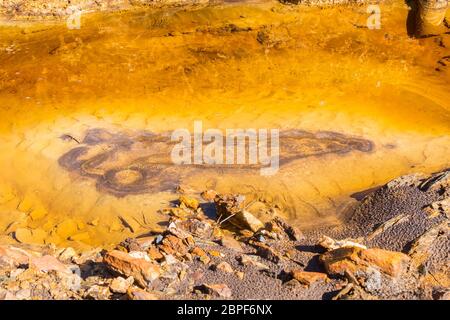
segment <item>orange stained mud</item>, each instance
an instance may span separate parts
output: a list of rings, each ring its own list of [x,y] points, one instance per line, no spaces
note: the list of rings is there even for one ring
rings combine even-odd
[[[408,37],[406,27],[408,8],[401,0],[381,6],[381,30],[371,30],[366,27],[366,6],[322,8],[282,5],[275,2],[231,4],[189,9],[152,9],[84,15],[79,30],[69,30],[64,23],[8,23],[0,27],[0,236],[2,240],[75,246],[108,245],[132,235],[143,234],[168,218],[157,211],[177,198],[175,187],[180,185],[194,195],[208,188],[223,192],[243,192],[253,204],[250,209],[258,215],[264,210],[275,211],[303,228],[339,223],[355,202],[353,194],[378,186],[399,175],[420,171],[431,172],[450,166],[450,34],[418,40]],[[165,139],[156,139],[178,128],[192,129],[196,120],[202,121],[204,129],[251,128],[279,129],[286,136],[281,149],[282,166],[276,176],[264,177],[249,168],[179,167],[171,165],[166,156],[162,162],[151,161],[169,149]]]

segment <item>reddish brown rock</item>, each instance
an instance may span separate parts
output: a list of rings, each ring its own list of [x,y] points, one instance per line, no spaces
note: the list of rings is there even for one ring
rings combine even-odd
[[[290,273],[291,277],[296,280],[300,282],[301,284],[308,285],[308,286],[318,281],[326,281],[328,278],[326,274],[324,273],[314,272],[310,272],[299,270],[292,270]]]
[[[195,255],[200,257],[205,256],[207,255],[205,251],[199,247],[195,247],[191,250],[191,254]]]
[[[167,235],[163,240],[160,249],[166,253],[166,254],[175,255],[184,255],[186,254],[188,249],[181,239],[173,235]]]
[[[242,246],[241,246],[240,242],[235,239],[231,237],[224,237],[220,239],[220,244],[224,247],[226,247],[235,250],[239,252],[243,252]]]
[[[406,255],[400,252],[389,251],[381,249],[375,248],[364,250],[360,251],[360,258],[366,262],[370,265],[374,265],[378,267],[382,271],[387,274],[394,277],[401,275],[406,269],[411,259]]]
[[[160,260],[164,259],[164,255],[161,253],[159,249],[153,246],[152,246],[148,249],[147,253],[151,259],[158,261],[162,261]]]
[[[304,237],[301,231],[296,227],[289,224],[281,218],[280,217],[275,217],[268,225],[269,227],[269,231],[279,232],[281,230],[292,240],[298,241],[304,238]]]
[[[269,268],[268,266],[264,264],[257,261],[256,257],[245,255],[241,255],[243,256],[238,257],[238,261],[244,266],[250,266],[255,268],[259,270],[268,270]]]
[[[275,249],[261,242],[253,241],[251,243],[257,250],[257,254],[263,258],[270,261],[274,263],[279,263],[282,259],[282,255]]]
[[[245,196],[241,195],[217,195],[214,200],[216,208],[217,214],[220,218],[220,221],[226,221],[241,229],[247,229],[255,232],[259,230],[264,227],[263,223],[251,213],[245,210]]]
[[[234,271],[230,264],[224,261],[214,266],[214,269],[225,273],[233,273]]]
[[[43,272],[56,271],[71,274],[71,272],[69,268],[58,260],[58,259],[54,257],[49,255],[44,255],[46,256],[38,257],[32,257],[29,262],[30,267]]]
[[[1,246],[0,247],[0,266],[5,265],[5,266],[16,267],[20,265],[28,264],[29,259],[31,255],[24,250],[15,247],[3,245]]]
[[[208,252],[211,256],[220,258],[224,258],[225,256],[225,254],[219,251],[215,250],[208,250]]]
[[[154,280],[159,277],[160,273],[160,267],[157,265],[151,262],[141,258],[134,258],[128,254],[124,252],[114,250],[106,253],[104,257],[104,261],[112,270],[117,272],[128,277],[132,276],[139,285],[143,287],[147,287],[148,283]]]
[[[140,289],[134,288],[133,289],[129,289],[127,292],[127,295],[130,300],[158,300],[158,296],[156,294],[145,291]]]
[[[138,238],[135,239],[137,243],[141,248],[145,250],[149,248],[154,242],[156,238],[156,236],[147,236]]]
[[[205,284],[202,286],[203,292],[204,292],[208,294],[223,298],[229,298],[232,296],[232,292],[230,288],[225,284]]]
[[[188,219],[188,220],[181,222],[179,225],[182,229],[195,236],[203,239],[207,239],[211,238],[213,232],[213,228],[209,222],[197,219]]]
[[[328,274],[333,274],[344,275],[346,271],[352,274],[359,272],[366,272],[369,267],[376,268],[388,275],[395,277],[400,276],[406,269],[411,259],[406,255],[400,252],[394,252],[376,248],[372,249],[364,249],[353,247],[349,248],[341,248],[333,250],[321,255],[320,259],[326,268]]]

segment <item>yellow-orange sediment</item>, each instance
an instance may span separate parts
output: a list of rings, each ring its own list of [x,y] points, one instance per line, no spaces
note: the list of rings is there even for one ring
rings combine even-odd
[[[177,9],[143,10],[83,16],[81,30],[68,30],[64,24],[19,24],[0,27],[0,235],[9,242],[16,229],[30,242],[42,242],[77,246],[110,244],[133,234],[120,217],[135,225],[134,235],[144,232],[166,217],[156,212],[177,197],[171,191],[119,196],[97,189],[95,180],[64,169],[58,162],[62,155],[77,147],[89,129],[100,128],[132,135],[140,129],[160,134],[178,128],[192,129],[194,120],[202,120],[205,128],[257,128],[298,129],[310,132],[331,131],[372,141],[375,147],[372,152],[353,152],[300,158],[283,166],[277,175],[269,178],[240,171],[208,171],[184,177],[182,187],[200,192],[210,187],[220,192],[240,192],[260,202],[267,204],[302,227],[336,223],[354,201],[349,195],[380,185],[399,175],[419,171],[430,172],[450,166],[450,62],[444,59],[450,55],[450,35],[417,40],[408,37],[406,31],[407,6],[399,1],[389,5],[382,5],[382,28],[376,31],[365,28],[367,14],[364,6],[323,8],[283,5],[276,3],[226,5],[189,10]],[[137,179],[132,171],[123,179]],[[65,135],[75,139],[60,139]]]

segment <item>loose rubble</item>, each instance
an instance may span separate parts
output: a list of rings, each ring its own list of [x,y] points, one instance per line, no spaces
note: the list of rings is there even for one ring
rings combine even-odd
[[[449,191],[448,174],[442,173],[427,177],[416,175],[391,182],[364,199],[347,222],[347,228],[301,231],[279,216],[271,216],[264,222],[246,210],[245,196],[239,195],[222,195],[212,190],[193,196],[181,196],[175,206],[161,209],[167,216],[167,226],[126,239],[112,248],[79,252],[69,247],[60,249],[50,245],[31,245],[20,243],[20,238],[31,235],[22,230],[16,235],[18,242],[13,245],[0,245],[0,299],[119,299],[142,300],[171,299],[380,299],[449,299],[449,278],[448,262],[450,245],[448,214],[429,215],[426,211],[428,207],[445,211]],[[376,205],[399,192],[422,194],[423,204],[419,207],[398,208],[390,207],[393,212],[380,210]],[[217,217],[209,217],[202,211],[202,201],[214,202]],[[71,234],[76,227],[69,221],[57,229],[59,233]]]

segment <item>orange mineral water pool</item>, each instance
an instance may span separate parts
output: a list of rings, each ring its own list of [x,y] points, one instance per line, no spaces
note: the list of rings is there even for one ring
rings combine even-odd
[[[450,34],[420,39],[409,38],[406,29],[407,6],[400,0],[381,6],[381,29],[366,28],[366,6],[325,7],[288,6],[266,0],[260,3],[235,3],[193,8],[137,9],[124,12],[94,13],[82,17],[80,29],[68,29],[65,22],[4,22],[0,28],[0,231],[2,241],[57,244],[81,247],[114,243],[129,236],[143,233],[168,219],[158,211],[177,199],[177,186],[196,196],[205,189],[245,194],[251,204],[248,209],[258,215],[268,212],[283,215],[302,228],[339,223],[356,201],[353,194],[376,187],[399,175],[420,171],[431,172],[448,167],[450,162]],[[251,166],[175,166],[168,155],[173,145],[168,137],[173,130],[184,128],[193,131],[194,121],[201,121],[204,129],[278,129],[280,133],[280,170],[273,176],[263,176]]]

